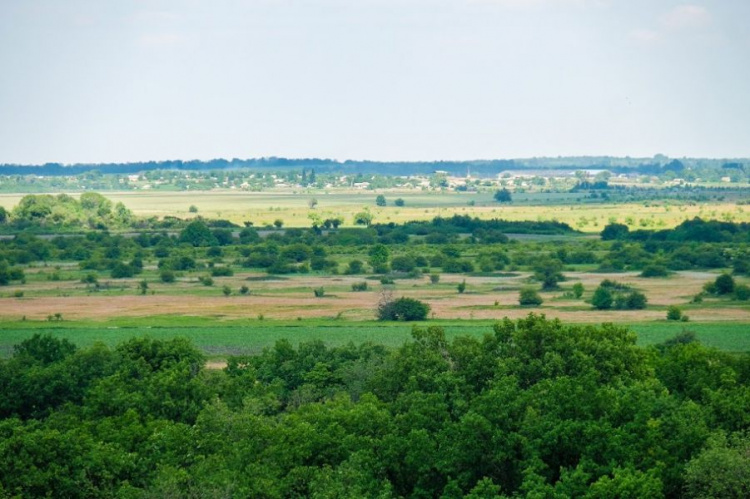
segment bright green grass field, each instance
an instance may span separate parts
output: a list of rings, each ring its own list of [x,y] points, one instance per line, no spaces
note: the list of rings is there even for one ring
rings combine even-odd
[[[171,318],[160,324],[159,320],[150,321],[154,325],[148,326],[139,322],[114,321],[109,323],[39,323],[19,322],[0,324],[0,356],[6,357],[12,353],[12,346],[39,332],[45,332],[61,338],[67,338],[83,348],[99,341],[111,346],[133,337],[144,336],[160,339],[166,339],[180,336],[188,338],[211,358],[223,358],[229,355],[258,352],[281,339],[287,339],[295,344],[306,341],[321,340],[330,345],[371,342],[393,347],[401,345],[410,338],[411,324],[398,323],[320,321],[289,322],[273,321],[237,321],[225,323],[190,318],[190,325]],[[634,324],[629,327],[637,333],[639,345],[649,345],[659,343],[685,330],[693,331],[703,344],[730,352],[750,352],[750,325],[731,323],[672,323],[666,322]],[[448,338],[465,335],[478,337],[492,332],[492,321],[433,321],[419,325],[439,325],[444,327]]]

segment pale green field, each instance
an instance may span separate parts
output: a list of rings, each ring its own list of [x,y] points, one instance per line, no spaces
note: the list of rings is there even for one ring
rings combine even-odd
[[[473,193],[405,191],[370,191],[273,190],[260,192],[214,191],[192,192],[107,192],[106,196],[116,202],[121,201],[138,216],[175,216],[183,218],[195,216],[187,211],[192,204],[199,208],[198,215],[211,218],[224,218],[240,224],[245,221],[251,221],[257,226],[264,226],[279,218],[288,227],[307,227],[311,225],[310,215],[318,215],[321,219],[343,217],[345,226],[352,226],[354,214],[366,208],[373,214],[375,223],[402,222],[412,220],[428,220],[437,216],[468,215],[484,218],[500,218],[510,220],[556,220],[567,223],[581,231],[595,233],[612,221],[626,224],[633,228],[669,228],[694,217],[742,222],[750,222],[750,208],[728,202],[682,203],[674,201],[631,203],[592,203],[580,200],[577,194],[553,194],[515,195],[513,205],[500,205],[493,201],[490,193]],[[0,205],[9,210],[18,203],[22,194],[1,194]],[[375,197],[382,192],[390,203],[383,208],[375,206]],[[392,206],[393,201],[399,197],[405,200],[405,207]],[[318,203],[315,209],[309,208],[309,201],[315,198]]]

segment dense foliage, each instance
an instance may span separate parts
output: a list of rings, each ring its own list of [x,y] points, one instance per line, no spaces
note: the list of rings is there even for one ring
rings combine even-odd
[[[420,497],[746,497],[750,483],[749,426],[750,359],[709,350],[684,335],[650,350],[635,346],[635,336],[619,326],[569,326],[534,315],[516,322],[504,320],[482,339],[461,337],[448,342],[441,328],[413,329],[413,340],[394,351],[370,344],[329,348],[318,342],[294,347],[284,340],[259,355],[231,358],[223,372],[204,371],[202,355],[183,340],[132,339],[112,350],[100,344],[84,350],[49,336],[36,336],[17,347],[12,357],[0,363],[0,497]]]

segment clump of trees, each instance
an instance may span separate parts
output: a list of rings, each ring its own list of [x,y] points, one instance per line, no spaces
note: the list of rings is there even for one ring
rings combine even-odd
[[[319,341],[294,345],[285,339],[257,354],[230,357],[222,371],[205,372],[205,357],[185,339],[133,338],[112,348],[101,343],[84,349],[52,335],[35,335],[17,345],[9,358],[0,359],[0,481],[2,494],[25,497],[398,497],[745,497],[750,483],[746,401],[750,378],[750,357],[746,354],[727,354],[701,345],[692,334],[683,334],[655,347],[638,347],[635,334],[617,325],[573,326],[532,314],[518,321],[502,320],[483,336],[448,338],[441,327],[414,327],[409,340],[394,350],[369,343],[330,347]]]
[[[594,292],[591,301],[592,306],[599,310],[606,310],[614,308],[620,310],[632,310],[645,309],[647,305],[647,297],[641,292],[633,289],[626,285],[610,280],[603,280]]]

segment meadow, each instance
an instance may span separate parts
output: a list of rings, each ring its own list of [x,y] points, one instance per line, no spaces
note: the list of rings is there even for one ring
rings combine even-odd
[[[272,189],[260,192],[225,190],[192,192],[147,191],[107,192],[106,196],[114,202],[121,202],[140,217],[155,217],[173,216],[184,218],[202,217],[226,219],[238,224],[249,221],[257,227],[268,226],[281,219],[286,227],[310,227],[312,214],[324,219],[342,217],[344,226],[353,226],[354,215],[366,209],[372,214],[374,223],[401,223],[413,220],[430,220],[438,216],[469,215],[485,219],[500,218],[514,221],[527,220],[555,220],[566,223],[585,233],[599,233],[607,223],[616,222],[625,224],[632,228],[670,228],[695,217],[741,222],[750,222],[750,209],[733,201],[715,200],[702,202],[674,200],[631,202],[609,202],[599,199],[590,199],[583,193],[532,192],[514,194],[513,204],[501,205],[494,201],[491,192],[465,192],[397,190],[303,189]],[[23,194],[0,194],[0,205],[10,210],[21,200]],[[385,194],[388,204],[381,208],[374,203],[377,194]],[[392,203],[399,198],[404,199],[404,206],[398,207]],[[190,206],[195,206],[199,211],[191,213]],[[314,209],[309,206],[314,199],[316,204]]]

